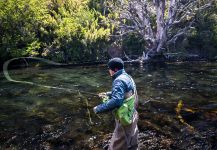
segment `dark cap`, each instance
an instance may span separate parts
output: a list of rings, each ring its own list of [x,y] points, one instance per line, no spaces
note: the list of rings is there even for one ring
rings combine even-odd
[[[122,59],[120,58],[111,58],[113,59],[109,60],[108,64],[107,64],[109,69],[113,70],[114,72],[116,67],[118,70],[125,68],[124,67],[124,63]]]

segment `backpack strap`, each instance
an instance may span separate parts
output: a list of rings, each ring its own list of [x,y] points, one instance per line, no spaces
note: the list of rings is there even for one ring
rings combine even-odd
[[[136,87],[135,83],[132,78],[131,76],[126,73],[124,73],[125,75],[129,77],[133,85],[134,90],[133,88],[133,94],[135,97],[135,108],[138,108],[139,101],[138,98]]]

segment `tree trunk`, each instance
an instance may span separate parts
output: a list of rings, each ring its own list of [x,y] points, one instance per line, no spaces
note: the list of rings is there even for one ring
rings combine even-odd
[[[143,53],[143,60],[148,61],[146,60],[157,59],[163,60],[159,57],[163,57],[162,53],[161,53],[167,39],[166,33],[166,29],[164,19],[166,5],[165,0],[155,0],[153,1],[156,11],[156,17],[157,15],[156,21],[157,25],[157,29],[155,37],[155,41],[153,42],[152,47],[146,52],[148,53]]]
[[[69,61],[69,55],[66,49],[64,47],[63,52],[63,59],[64,63],[68,63]]]

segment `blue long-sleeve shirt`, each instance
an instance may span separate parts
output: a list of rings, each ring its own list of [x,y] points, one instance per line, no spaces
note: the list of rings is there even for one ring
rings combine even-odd
[[[131,77],[126,73],[124,69],[118,71],[111,77],[114,79],[112,85],[112,90],[108,101],[97,106],[96,109],[96,113],[98,113],[112,110],[116,108],[118,108],[123,104],[125,96],[125,92],[126,93],[130,91],[134,91],[135,85],[135,84]]]

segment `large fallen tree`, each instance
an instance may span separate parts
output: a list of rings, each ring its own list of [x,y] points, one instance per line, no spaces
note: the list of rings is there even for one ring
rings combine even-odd
[[[209,0],[151,0],[115,0],[108,3],[108,7],[113,13],[111,19],[111,23],[115,25],[116,31],[114,36],[118,37],[122,37],[130,33],[139,34],[144,41],[145,41],[145,45],[142,57],[139,58],[140,61],[146,61],[155,58],[159,59],[163,54],[168,46],[175,43],[180,36],[186,35],[187,31],[193,27],[195,23],[195,18],[197,14],[202,12],[206,10],[211,7],[213,2],[215,1]]]

